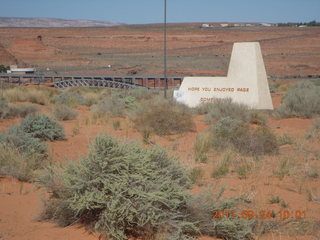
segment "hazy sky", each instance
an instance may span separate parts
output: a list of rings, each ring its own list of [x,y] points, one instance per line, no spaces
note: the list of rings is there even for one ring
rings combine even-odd
[[[320,0],[219,0],[167,0],[167,6],[168,22],[269,22],[303,22],[315,20],[320,21]],[[0,17],[42,17],[72,19],[83,19],[109,21],[131,24],[156,23],[163,23],[163,10],[164,0],[0,0]]]

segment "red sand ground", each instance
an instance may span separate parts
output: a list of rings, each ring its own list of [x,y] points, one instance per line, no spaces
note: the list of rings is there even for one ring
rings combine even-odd
[[[287,154],[291,162],[298,164],[290,170],[293,174],[280,179],[272,173],[277,169],[279,160],[278,156],[264,157],[254,165],[254,169],[249,175],[247,179],[239,179],[237,175],[233,170],[226,176],[218,179],[214,179],[210,177],[216,163],[220,159],[218,151],[211,157],[209,163],[196,163],[193,159],[193,147],[196,135],[208,128],[201,115],[194,118],[196,128],[194,132],[164,137],[152,136],[151,141],[164,147],[180,158],[181,162],[188,168],[199,167],[206,171],[201,183],[217,190],[222,186],[227,186],[223,196],[226,198],[243,196],[253,202],[247,206],[243,206],[243,210],[252,210],[256,212],[263,210],[273,210],[277,212],[281,210],[280,204],[270,204],[269,201],[272,196],[278,196],[288,204],[288,208],[291,212],[300,211],[306,211],[308,220],[320,220],[319,201],[307,201],[307,190],[311,191],[314,196],[320,197],[319,179],[308,179],[301,174],[302,169],[311,165],[320,166],[315,161],[303,162],[302,158],[307,156],[302,153],[298,157],[294,146],[286,145],[281,147],[280,155]],[[53,239],[57,240],[62,239],[99,239],[99,234],[90,234],[79,226],[74,226],[65,228],[57,227],[54,223],[38,222],[37,218],[43,206],[41,201],[46,195],[43,189],[38,189],[34,184],[24,183],[6,177],[0,179],[0,239],[10,240],[21,239]],[[122,118],[110,119],[106,122],[94,122],[87,107],[78,107],[79,119],[61,122],[66,129],[67,141],[48,142],[53,161],[64,163],[69,160],[75,161],[87,153],[89,143],[98,133],[105,132],[124,141],[131,140],[142,141],[141,134],[136,131],[128,120]],[[278,135],[288,134],[298,141],[303,142],[303,146],[313,150],[320,151],[320,144],[316,141],[306,141],[304,137],[313,120],[295,118],[278,120],[270,118],[268,124],[274,131]],[[257,239],[316,239],[310,236],[301,236],[297,238],[291,234],[275,232],[261,236]],[[0,130],[5,130],[10,126],[18,123],[19,119],[12,120],[1,120]],[[120,120],[121,124],[120,130],[113,130],[113,120]],[[193,194],[197,193],[202,187],[197,186],[192,190]],[[210,240],[215,239],[203,236],[201,240]],[[80,131],[75,134],[75,127]]]

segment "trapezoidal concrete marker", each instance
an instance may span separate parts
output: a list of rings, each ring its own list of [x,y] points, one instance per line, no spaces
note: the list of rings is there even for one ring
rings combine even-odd
[[[195,107],[203,102],[211,102],[216,98],[231,98],[234,102],[243,103],[254,109],[273,109],[273,106],[269,89],[266,72],[261,52],[260,46],[258,42],[247,42],[243,43],[234,43],[227,77],[185,77],[178,91],[174,91],[174,96],[176,100],[185,104],[191,107]]]

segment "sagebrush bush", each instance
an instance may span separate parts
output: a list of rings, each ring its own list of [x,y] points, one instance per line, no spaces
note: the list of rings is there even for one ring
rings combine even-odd
[[[111,239],[127,239],[127,235],[153,238],[159,231],[175,234],[176,239],[184,239],[184,232],[193,230],[193,224],[187,221],[184,213],[187,199],[190,197],[187,190],[190,185],[185,170],[180,167],[176,159],[172,159],[164,150],[157,148],[147,149],[131,144],[123,144],[106,135],[99,135],[91,146],[88,155],[79,162],[69,163],[60,175],[64,191],[56,192],[57,197],[52,200],[50,207],[44,215],[48,218],[55,218],[59,213],[60,222],[66,223],[81,222],[106,235]]]
[[[143,131],[146,128],[151,129],[155,134],[160,135],[167,135],[180,133],[194,130],[194,123],[192,119],[192,115],[189,108],[182,104],[164,99],[155,99],[151,101],[144,102],[138,105],[131,117],[136,127],[139,131]]]
[[[64,129],[62,125],[60,124],[55,120],[46,115],[28,115],[25,119],[24,118],[19,126],[11,127],[11,132],[15,132],[19,133],[20,131],[26,133],[32,137],[37,138],[38,138],[45,141],[48,140],[52,141],[57,140],[63,140],[65,137]]]
[[[310,81],[301,82],[294,85],[288,89],[287,93],[283,96],[282,100],[282,104],[280,106],[276,111],[276,115],[283,117],[297,117],[310,118],[316,115],[320,114],[320,86],[316,85]]]
[[[260,126],[256,128],[251,127],[249,124],[242,122],[238,120],[228,117],[222,119],[217,122],[215,126],[211,129],[213,136],[213,147],[217,149],[235,148],[238,151],[245,154],[255,155],[259,155],[276,153],[278,150],[278,145],[276,136],[265,126]]]
[[[56,105],[53,111],[53,114],[56,119],[61,121],[68,120],[72,120],[76,119],[76,118],[78,114],[76,111],[69,107],[65,105]]]

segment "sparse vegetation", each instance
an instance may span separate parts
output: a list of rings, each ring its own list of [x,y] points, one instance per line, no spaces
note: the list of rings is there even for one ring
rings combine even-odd
[[[115,130],[119,130],[121,127],[121,122],[119,120],[115,120],[114,122],[113,120],[113,129]]]
[[[231,216],[231,211],[236,212],[237,203],[237,199],[224,200],[218,195],[213,193],[212,190],[206,189],[194,196],[188,201],[188,208],[189,215],[191,220],[197,223],[197,226],[202,234],[223,239],[238,240],[252,239],[254,234],[254,228],[256,224],[254,220],[243,219]],[[218,215],[219,213],[225,214],[223,218]],[[228,215],[227,210],[229,213]]]
[[[307,139],[314,138],[320,138],[320,118],[316,118],[318,119],[315,119],[311,128],[306,137]]]
[[[269,201],[270,204],[280,203],[281,202],[281,198],[278,196],[272,196],[270,200]]]
[[[69,107],[65,105],[56,105],[54,110],[53,113],[54,117],[58,120],[64,121],[65,120],[72,120],[76,119],[77,115],[78,115],[76,111]]]
[[[287,175],[289,175],[290,163],[289,159],[285,158],[286,159],[281,159],[279,163],[278,170],[273,172],[275,173],[274,174],[280,178],[281,179],[282,179]]]
[[[207,154],[210,150],[212,148],[211,143],[211,136],[209,132],[205,132],[198,135],[197,134],[196,140],[194,146],[194,153],[195,161],[203,162],[207,162],[208,159]]]
[[[111,137],[104,135],[99,135],[91,146],[88,156],[76,163],[69,163],[60,176],[62,185],[60,191],[54,189],[56,198],[51,199],[46,208],[45,217],[68,225],[76,221],[87,225],[95,230],[107,235],[111,239],[127,239],[126,235],[145,236],[152,237],[161,232],[168,234],[166,239],[170,239],[170,235],[177,237],[173,239],[184,239],[185,233],[195,231],[192,222],[188,221],[184,212],[186,205],[186,201],[189,197],[187,190],[189,182],[184,170],[178,164],[175,159],[170,158],[163,150],[156,148],[148,150],[135,145],[121,144]]]
[[[287,93],[283,96],[282,100],[282,104],[280,106],[276,111],[276,115],[283,118],[288,117],[295,117],[310,118],[319,114],[320,114],[320,96],[319,94],[320,90],[320,86],[316,85],[310,81],[304,81],[306,82],[301,82],[294,85],[288,89]]]
[[[204,175],[203,170],[200,168],[194,168],[190,171],[189,175],[190,179],[191,180],[193,184],[198,184],[200,182]]]

